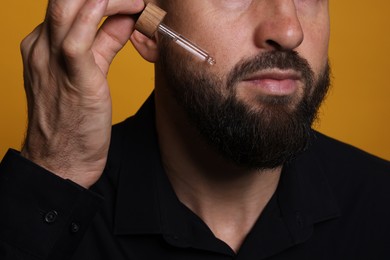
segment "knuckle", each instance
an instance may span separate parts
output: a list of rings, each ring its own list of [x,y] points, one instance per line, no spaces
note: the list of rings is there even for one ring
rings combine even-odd
[[[37,73],[44,71],[48,61],[47,56],[48,58],[48,52],[47,48],[45,44],[38,40],[33,43],[24,49],[22,51],[23,62],[24,68],[32,74]]]
[[[75,58],[80,55],[83,51],[82,45],[76,40],[68,38],[66,38],[63,42],[62,47],[62,49],[61,47],[64,56],[68,58]]]
[[[28,51],[29,53],[30,46],[30,42],[28,38],[25,38],[21,41],[20,46],[20,50],[23,58],[26,58]]]
[[[42,24],[38,26],[20,42],[20,50],[23,56],[25,57],[29,51],[32,45],[36,42],[39,37],[40,32],[41,30]]]

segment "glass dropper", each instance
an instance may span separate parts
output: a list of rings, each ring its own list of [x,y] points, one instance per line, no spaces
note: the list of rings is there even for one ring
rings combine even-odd
[[[154,37],[156,31],[160,32],[164,36],[166,36],[180,46],[192,54],[199,58],[211,65],[215,65],[216,60],[212,57],[204,50],[193,43],[164,24],[162,22],[164,18],[167,13],[163,10],[157,6],[151,3],[148,3],[142,13],[140,14],[135,26],[135,29],[139,31],[145,35],[150,38]]]

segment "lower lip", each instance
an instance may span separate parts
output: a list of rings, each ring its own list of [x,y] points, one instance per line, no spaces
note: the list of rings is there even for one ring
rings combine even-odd
[[[264,94],[271,95],[276,95],[281,96],[290,95],[297,91],[298,85],[298,81],[293,79],[284,79],[280,80],[274,79],[260,79],[256,80],[252,80],[244,81],[252,87],[260,91]]]

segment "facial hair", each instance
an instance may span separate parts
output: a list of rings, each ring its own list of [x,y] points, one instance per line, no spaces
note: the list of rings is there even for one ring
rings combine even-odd
[[[162,41],[159,58],[157,65],[165,76],[167,84],[179,105],[184,109],[193,125],[197,128],[204,140],[216,149],[226,159],[241,167],[260,170],[274,168],[282,165],[292,159],[307,148],[312,130],[311,126],[317,117],[318,110],[328,91],[330,83],[330,68],[328,63],[315,81],[314,73],[307,61],[301,57],[294,51],[269,51],[252,58],[243,60],[236,65],[224,78],[213,74],[207,68],[208,64],[199,64],[190,57],[179,54],[170,46],[168,42]],[[301,74],[303,84],[302,96],[282,96],[258,95],[255,99],[258,106],[254,106],[237,98],[237,84],[250,75],[268,69],[293,70]]]

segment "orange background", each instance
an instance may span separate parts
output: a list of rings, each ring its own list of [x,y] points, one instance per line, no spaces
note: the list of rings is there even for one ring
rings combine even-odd
[[[361,1],[341,1],[331,0],[332,35],[330,49],[330,56],[334,77],[332,90],[326,102],[322,107],[320,120],[315,127],[322,132],[345,142],[352,144],[379,156],[390,160],[390,88],[389,80],[390,44],[390,17],[388,13],[390,9],[390,2],[383,0]],[[22,69],[19,51],[19,41],[43,20],[46,5],[46,1],[40,0],[32,1],[3,1],[0,22],[1,43],[0,56],[0,159],[9,147],[20,149],[26,127],[26,108],[22,77]],[[112,66],[109,77],[113,100],[113,123],[120,121],[132,114],[137,110],[152,90],[153,86],[153,66],[140,58],[129,44],[120,54]]]

